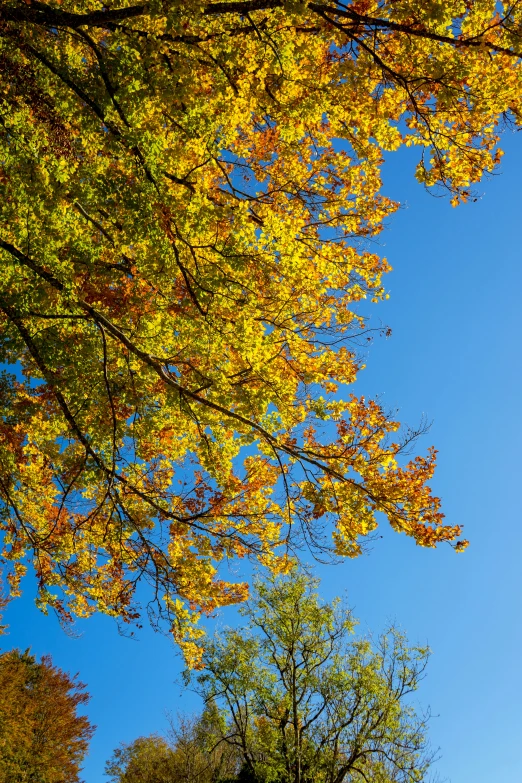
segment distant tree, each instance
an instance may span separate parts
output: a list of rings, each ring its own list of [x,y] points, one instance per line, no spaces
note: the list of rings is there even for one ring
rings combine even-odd
[[[216,783],[228,780],[236,780],[241,767],[241,758],[234,747],[223,742],[223,738],[226,734],[226,725],[215,704],[211,702],[205,709],[200,717],[180,717],[171,720],[171,727],[168,739],[157,735],[142,737],[127,745],[123,744],[116,750],[106,766],[106,774],[110,776],[113,783]]]
[[[175,779],[174,760],[173,752],[164,738],[155,735],[138,738],[130,744],[123,744],[115,750],[113,755],[106,765],[105,773],[116,783],[170,783]]]
[[[49,656],[44,656],[40,662],[26,651],[13,650],[0,655],[0,783],[78,783],[81,765],[94,730],[87,717],[77,714],[78,707],[85,705],[90,698],[83,684],[74,677],[54,666]]]
[[[227,733],[226,716],[219,710],[215,701],[211,699],[207,703],[200,717],[188,718],[179,717],[171,721],[170,737],[176,760],[178,780],[190,783],[223,783],[228,780],[235,781],[241,767],[241,757],[234,746],[223,742],[223,738]]]
[[[316,591],[318,581],[302,573],[288,577],[273,577],[265,582],[257,582],[257,594],[243,611],[248,619],[246,627],[216,636],[204,654],[205,670],[197,677],[201,695],[222,707],[227,726],[222,741],[234,747],[242,760],[242,772],[238,780],[274,783],[412,783],[424,780],[431,761],[426,738],[426,724],[429,714],[418,715],[408,698],[416,689],[425,669],[429,653],[428,648],[407,646],[405,637],[393,627],[374,643],[351,636],[355,625],[352,614],[337,602],[327,604],[320,601]]]

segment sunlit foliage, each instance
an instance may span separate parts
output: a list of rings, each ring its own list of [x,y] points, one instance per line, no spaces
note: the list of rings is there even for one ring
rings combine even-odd
[[[345,390],[361,370],[353,340],[367,328],[357,304],[386,296],[382,277],[389,265],[365,245],[397,206],[380,193],[383,150],[419,146],[418,181],[447,190],[455,204],[468,198],[473,184],[498,164],[497,129],[503,117],[518,122],[521,98],[519,53],[521,2],[390,0],[344,3],[298,2],[122,2],[117,8],[82,0],[48,2],[5,2],[0,5],[1,354],[0,487],[4,548],[12,594],[17,594],[28,556],[38,576],[40,606],[53,606],[65,620],[100,610],[128,622],[136,620],[135,584],[144,577],[153,584],[152,598],[189,656],[197,656],[196,615],[245,598],[247,585],[225,583],[218,575],[219,560],[250,555],[276,571],[286,569],[286,547],[305,542],[323,546],[322,533],[332,528],[337,554],[358,555],[361,538],[375,530],[378,512],[422,546],[457,540],[461,528],[444,525],[438,499],[429,490],[436,452],[402,463],[398,427],[375,402],[354,397]]]

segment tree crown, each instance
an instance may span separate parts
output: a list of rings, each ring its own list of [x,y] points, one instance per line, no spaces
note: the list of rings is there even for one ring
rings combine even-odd
[[[358,306],[362,300],[386,297],[382,276],[390,266],[366,245],[397,206],[380,193],[383,151],[417,145],[422,155],[416,175],[423,184],[448,189],[455,204],[469,197],[471,187],[499,161],[498,130],[502,118],[520,118],[519,3],[394,1],[338,3],[306,2],[154,2],[101,9],[86,0],[62,2],[5,2],[0,5],[0,53],[3,90],[0,131],[1,236],[0,311],[2,319],[0,453],[1,520],[12,595],[17,595],[26,557],[33,551],[41,607],[54,607],[65,620],[101,610],[130,623],[138,617],[134,591],[139,579],[150,580],[158,611],[168,616],[174,635],[196,662],[198,613],[246,598],[247,585],[225,583],[217,569],[222,558],[251,556],[276,571],[288,567],[281,544],[324,543],[321,534],[330,527],[338,555],[358,555],[363,538],[375,530],[379,513],[423,547],[447,541],[462,549],[459,526],[444,524],[439,501],[429,490],[436,452],[403,463],[401,453],[415,432],[398,437],[398,425],[375,402],[344,393],[360,371],[357,343],[369,328]]]

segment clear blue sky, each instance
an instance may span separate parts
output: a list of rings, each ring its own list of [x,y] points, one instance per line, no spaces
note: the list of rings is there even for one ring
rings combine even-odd
[[[419,549],[409,540],[385,530],[369,555],[336,567],[319,568],[325,598],[346,592],[363,629],[378,632],[388,620],[396,620],[414,641],[429,642],[434,652],[426,681],[419,692],[419,701],[435,713],[430,736],[443,755],[435,767],[441,778],[456,783],[510,783],[522,780],[522,624],[521,511],[522,375],[520,367],[522,270],[520,262],[521,228],[522,135],[510,135],[505,137],[502,173],[481,184],[479,202],[453,210],[446,199],[431,198],[415,181],[412,151],[391,155],[385,171],[385,192],[405,205],[379,240],[395,271],[388,278],[390,301],[375,307],[375,318],[392,327],[393,337],[377,341],[368,352],[367,367],[354,391],[370,395],[381,394],[386,407],[400,407],[400,420],[415,425],[424,413],[434,424],[420,446],[437,445],[440,462],[433,488],[442,496],[448,522],[463,524],[472,546],[461,556],[448,547],[435,551]],[[113,622],[97,617],[78,625],[79,638],[67,637],[52,616],[45,618],[32,607],[30,585],[26,595],[8,610],[6,618],[12,628],[2,647],[31,647],[35,654],[51,653],[56,664],[72,672],[79,671],[92,696],[88,714],[98,727],[84,772],[86,783],[102,783],[104,763],[117,743],[166,728],[165,713],[198,709],[197,699],[174,682],[182,669],[170,639],[145,629],[137,642],[119,636]],[[223,612],[220,622],[235,623],[234,611]]]

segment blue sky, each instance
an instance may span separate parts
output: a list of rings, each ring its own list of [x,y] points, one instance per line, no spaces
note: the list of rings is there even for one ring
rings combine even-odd
[[[465,554],[456,555],[449,546],[434,551],[422,549],[385,528],[369,554],[335,567],[318,567],[324,598],[345,593],[361,622],[361,630],[378,632],[391,619],[405,629],[412,641],[428,642],[434,651],[427,676],[417,696],[420,703],[433,709],[431,740],[442,752],[435,768],[441,779],[458,783],[484,783],[521,780],[522,694],[522,611],[520,443],[522,439],[520,346],[522,271],[520,260],[522,220],[520,185],[522,170],[522,137],[511,133],[502,141],[506,153],[500,173],[478,187],[479,201],[453,210],[447,200],[430,197],[414,180],[415,151],[390,154],[385,170],[385,193],[404,204],[379,239],[379,250],[388,257],[394,269],[387,279],[390,301],[375,306],[375,321],[392,326],[392,338],[378,339],[368,351],[367,368],[355,388],[356,393],[379,394],[386,408],[400,408],[399,419],[415,426],[424,414],[434,424],[419,446],[423,450],[433,443],[439,450],[439,465],[433,487],[442,499],[448,523],[463,524],[471,545]],[[35,654],[51,653],[56,664],[81,676],[93,696],[87,712],[98,727],[84,771],[86,783],[102,783],[104,762],[119,742],[166,728],[166,713],[198,709],[197,699],[178,685],[181,663],[169,638],[145,628],[136,642],[119,636],[113,621],[96,617],[78,625],[76,638],[65,635],[53,616],[44,617],[33,607],[30,585],[23,598],[12,604],[5,616],[11,630],[2,647],[31,647]],[[223,611],[218,622],[234,624],[235,611]]]

